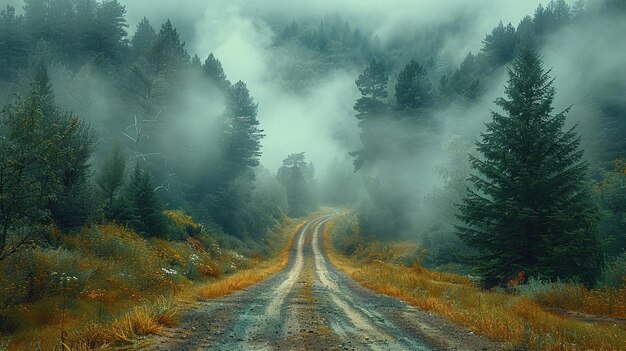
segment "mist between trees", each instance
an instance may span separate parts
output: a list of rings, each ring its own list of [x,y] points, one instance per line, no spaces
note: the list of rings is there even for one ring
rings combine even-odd
[[[414,24],[399,14],[406,1],[391,1],[388,12],[376,19],[371,2],[364,2],[362,14],[348,14],[325,2],[298,10],[280,2],[254,9],[242,2],[201,4],[186,2],[166,15],[158,3],[81,0],[27,0],[6,5],[0,14],[0,100],[2,107],[0,173],[1,258],[11,255],[24,243],[55,244],[43,234],[51,223],[68,233],[88,224],[116,220],[144,236],[180,240],[186,235],[175,231],[162,212],[166,209],[183,209],[213,231],[232,237],[234,245],[262,245],[270,228],[285,216],[303,216],[321,204],[354,206],[363,240],[417,240],[425,247],[425,265],[475,269],[487,286],[502,284],[521,272],[543,278],[575,279],[594,285],[606,261],[622,255],[626,244],[625,141],[626,85],[624,75],[626,53],[621,36],[626,27],[624,3],[616,0],[568,2],[557,0],[530,9],[520,1],[508,11],[497,5],[499,19],[487,15],[488,2],[471,5],[450,1],[448,10],[420,3],[432,16],[417,15],[416,4],[406,11],[422,21]]]

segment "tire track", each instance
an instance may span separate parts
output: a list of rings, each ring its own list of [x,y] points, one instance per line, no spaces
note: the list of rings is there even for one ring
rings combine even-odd
[[[322,215],[304,222],[296,234],[286,269],[260,283],[242,291],[224,297],[199,304],[198,308],[185,313],[180,327],[172,328],[151,347],[141,349],[174,351],[185,350],[263,350],[412,350],[419,351],[434,350],[428,345],[437,345],[437,349],[456,350],[496,350],[485,340],[472,335],[468,331],[453,325],[443,319],[418,310],[399,300],[374,293],[361,287],[330,264],[325,252],[320,248],[321,234],[329,221],[343,213],[330,208],[333,214]]]
[[[343,314],[360,333],[349,332],[338,330],[337,332],[341,334],[359,334],[354,336],[372,342],[365,345],[372,350],[431,350],[423,343],[404,335],[398,338],[398,333],[399,329],[394,327],[391,323],[384,320],[381,314],[369,311],[371,310],[362,305],[358,304],[358,300],[355,300],[356,294],[351,294],[349,287],[344,285],[341,289],[337,279],[331,275],[328,264],[324,256],[319,249],[320,235],[320,231],[325,225],[328,219],[318,223],[314,230],[312,244],[317,275],[319,280],[325,289],[331,300],[343,313]],[[386,331],[387,328],[396,329],[394,335]],[[383,323],[384,327],[379,324],[381,320],[386,322]],[[341,324],[334,324],[340,328]]]

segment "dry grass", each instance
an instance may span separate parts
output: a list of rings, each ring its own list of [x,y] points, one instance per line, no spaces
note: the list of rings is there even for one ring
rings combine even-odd
[[[229,276],[207,284],[201,287],[197,291],[197,295],[202,299],[209,299],[224,296],[239,290],[244,289],[259,282],[280,271],[286,267],[289,257],[289,252],[292,246],[295,235],[300,228],[302,224],[298,224],[294,229],[292,225],[286,231],[290,236],[283,248],[277,257],[264,261],[260,261],[252,268],[237,272]]]
[[[158,334],[165,327],[174,326],[177,322],[178,312],[178,308],[173,298],[161,298],[156,300],[134,308],[120,317],[107,324],[102,324],[94,323],[69,336],[66,344],[66,348],[72,350],[97,350],[113,345],[131,344],[140,336]]]
[[[510,343],[515,346],[528,350],[566,351],[583,350],[624,351],[626,343],[626,330],[617,325],[587,323],[558,316],[543,309],[540,304],[520,295],[483,291],[473,284],[466,278],[458,275],[429,271],[418,266],[410,267],[400,266],[377,260],[358,260],[338,254],[331,247],[329,237],[334,228],[332,224],[327,226],[324,236],[324,242],[332,263],[361,284],[375,291],[402,299],[422,309],[434,312],[489,338]]]
[[[106,224],[84,229],[80,234],[62,236],[63,249],[49,249],[35,248],[21,253],[0,267],[0,281],[11,284],[0,284],[0,350],[61,350],[61,332],[66,333],[64,350],[95,350],[129,343],[142,335],[159,333],[162,329],[175,323],[180,306],[197,299],[200,291],[206,297],[220,296],[256,283],[283,268],[288,261],[288,251],[295,224],[287,219],[282,225],[274,228],[268,253],[277,252],[273,259],[263,260],[249,258],[215,244],[208,250],[204,243],[204,239],[211,243],[211,236],[182,212],[172,212],[167,214],[180,226],[199,233],[186,241],[168,241],[156,239],[146,239],[127,229],[114,224]],[[236,271],[233,275],[222,277],[222,266]]]
[[[529,283],[518,288],[520,294],[525,296],[545,307],[556,308],[585,313],[592,315],[604,316],[616,318],[626,318],[626,285],[619,288],[608,288],[591,290],[580,284],[561,282],[545,282],[532,279]]]
[[[62,330],[60,324],[56,323],[37,329],[35,333],[28,331],[14,335],[8,345],[7,350],[71,350],[75,351],[107,349],[116,345],[132,344],[140,336],[157,334],[165,327],[172,326],[177,322],[178,308],[173,297],[160,297],[132,308],[118,317],[105,322],[90,322],[86,325],[80,325],[84,320],[74,318],[64,321],[64,329],[65,335],[62,343],[61,334]]]

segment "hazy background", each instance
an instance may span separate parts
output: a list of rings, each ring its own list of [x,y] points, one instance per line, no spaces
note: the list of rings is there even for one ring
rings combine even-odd
[[[133,36],[140,21],[146,17],[157,32],[169,18],[192,58],[195,54],[202,63],[211,52],[219,59],[230,82],[244,81],[258,106],[258,119],[263,130],[261,165],[275,175],[286,155],[302,152],[313,162],[317,184],[328,183],[341,175],[345,184],[355,185],[355,193],[339,201],[371,205],[374,213],[384,206],[367,186],[368,178],[382,180],[380,194],[402,195],[403,199],[389,198],[390,203],[402,203],[397,211],[411,220],[410,235],[424,231],[424,224],[438,215],[425,210],[432,195],[449,185],[440,168],[454,166],[449,159],[468,160],[458,155],[466,155],[490,118],[490,110],[497,109],[493,101],[504,94],[507,62],[490,62],[483,40],[501,22],[516,27],[526,15],[532,23],[539,1],[477,1],[447,0],[438,2],[401,0],[379,1],[259,1],[155,1],[124,0],[129,38]],[[606,0],[569,2],[572,18],[567,24],[542,34],[537,46],[542,52],[546,68],[553,68],[557,92],[555,106],[558,111],[573,105],[567,124],[577,123],[593,175],[619,155],[607,149],[606,140],[621,141],[620,114],[626,83],[626,46],[622,37],[626,30],[624,12],[597,9],[620,1]],[[448,101],[444,99],[426,113],[433,124],[407,129],[400,123],[388,123],[386,144],[398,140],[412,145],[406,153],[386,155],[372,162],[367,170],[349,174],[353,159],[347,154],[362,147],[359,128],[353,107],[360,94],[354,82],[373,58],[382,62],[389,77],[389,104],[393,105],[394,88],[398,74],[411,59],[416,59],[426,70],[435,95],[439,100],[441,79],[458,73],[468,52],[481,56],[483,67],[471,72],[480,78],[480,93],[470,100],[457,96]],[[215,90],[200,88],[180,76],[171,98],[175,103],[159,117],[163,127],[158,131],[159,155],[152,158],[159,184],[174,169],[184,169],[184,174],[179,174],[181,190],[187,184],[202,183],[205,176],[219,166],[220,124],[224,110],[224,96]],[[129,143],[119,132],[133,121],[134,111],[116,109],[115,99],[123,92],[115,81],[128,72],[115,72],[103,80],[94,68],[51,65],[50,71],[59,103],[87,120],[99,131],[102,142],[93,159],[96,165],[115,140]],[[305,40],[316,34],[345,28],[350,33],[363,39],[365,48],[353,48],[351,42],[333,41],[334,47],[319,50]],[[296,21],[302,36],[292,42],[284,38],[286,27]],[[22,0],[0,0],[0,5],[13,4],[20,11]],[[18,88],[5,84],[1,99]],[[451,155],[451,143],[456,146],[456,155]],[[333,192],[317,188],[311,192]]]
[[[469,50],[476,52],[482,45],[481,40],[499,21],[517,23],[522,17],[533,12],[538,3],[531,1],[517,1],[497,2],[481,0],[473,2],[450,0],[435,3],[427,1],[392,0],[382,3],[377,1],[210,1],[149,2],[121,1],[127,8],[131,33],[135,24],[145,15],[155,25],[170,18],[186,41],[188,50],[202,58],[213,52],[222,62],[230,81],[244,80],[259,103],[259,119],[267,135],[263,142],[262,164],[276,170],[287,153],[305,151],[321,172],[335,155],[343,155],[358,147],[358,134],[352,108],[358,94],[354,81],[363,67],[331,71],[325,79],[298,94],[285,90],[270,78],[282,67],[276,64],[279,60],[272,45],[273,39],[282,26],[272,27],[272,23],[287,23],[293,20],[319,22],[322,16],[336,14],[371,37],[378,37],[383,44],[406,34],[463,20],[463,29],[443,42],[440,53],[452,56],[450,64],[456,66]],[[483,108],[481,114],[488,117]]]

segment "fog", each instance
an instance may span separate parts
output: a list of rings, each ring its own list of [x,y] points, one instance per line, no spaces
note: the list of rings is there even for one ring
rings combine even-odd
[[[374,202],[363,186],[369,178],[381,179],[390,186],[389,192],[403,197],[402,213],[412,219],[408,233],[423,232],[425,223],[438,215],[423,210],[429,205],[423,201],[450,184],[436,170],[449,163],[451,140],[461,140],[469,151],[491,117],[491,110],[499,111],[493,100],[503,96],[510,56],[503,62],[494,62],[485,49],[484,38],[501,22],[516,27],[524,17],[534,15],[539,1],[480,1],[448,0],[436,2],[420,0],[360,1],[291,1],[287,0],[217,1],[158,1],[120,0],[126,8],[128,39],[132,37],[141,19],[147,18],[158,34],[162,23],[169,19],[191,57],[197,55],[202,63],[211,53],[220,60],[230,83],[244,81],[258,107],[258,119],[264,135],[261,141],[260,165],[275,174],[287,155],[303,152],[314,165],[317,180],[332,179],[331,163],[351,164],[354,159],[348,154],[362,148],[361,131],[353,107],[361,94],[354,82],[373,58],[382,63],[388,76],[389,106],[394,104],[394,87],[399,73],[413,57],[423,66],[438,102],[426,112],[414,110],[412,118],[428,118],[431,123],[409,127],[403,122],[393,121],[384,126],[388,152],[358,171],[350,181],[359,184],[359,203]],[[588,159],[594,168],[616,156],[607,152],[604,135],[619,140],[618,131],[607,130],[605,120],[624,102],[618,91],[626,85],[624,74],[614,74],[626,71],[626,52],[622,37],[626,29],[623,13],[609,13],[601,9],[605,1],[591,0],[570,5],[572,21],[536,36],[545,67],[552,70],[557,91],[555,106],[557,112],[573,105],[568,118],[569,126],[577,123]],[[168,169],[187,168],[181,183],[202,179],[207,168],[218,168],[216,158],[222,147],[218,125],[225,110],[224,94],[217,89],[206,89],[183,79],[174,89],[176,104],[162,109],[156,138],[130,146],[134,153],[150,151],[156,143],[162,146],[152,162]],[[84,67],[74,70],[53,63],[50,70],[59,103],[87,120],[103,133],[105,143],[96,152],[94,163],[98,163],[115,139],[130,143],[120,134],[139,112],[136,106],[131,109],[116,106],[120,87]],[[470,72],[469,80],[478,76],[479,92],[468,99],[459,93],[449,100],[440,97],[441,79],[454,77],[469,52],[474,53],[482,66]],[[351,40],[335,41],[330,49],[318,50],[310,37],[331,30],[347,32]],[[295,43],[283,37],[292,20],[297,22],[301,42]],[[22,0],[3,0],[0,5],[13,4],[21,12]],[[16,87],[8,85],[2,88],[8,92]],[[520,41],[515,32],[512,41]],[[210,158],[209,167],[202,163]],[[364,40],[356,44],[352,40]]]
[[[326,1],[304,2],[282,1],[214,1],[146,2],[125,0],[130,26],[146,15],[155,25],[170,17],[186,41],[188,50],[203,58],[212,52],[223,62],[226,73],[231,81],[244,80],[259,104],[259,120],[267,135],[263,142],[262,164],[276,170],[287,153],[305,151],[321,172],[334,156],[343,155],[359,147],[358,134],[352,108],[358,94],[354,81],[363,67],[355,67],[351,69],[331,70],[325,78],[298,94],[283,90],[279,82],[271,80],[282,66],[276,63],[284,60],[272,45],[277,30],[282,30],[282,23],[289,23],[292,19],[317,22],[326,15],[337,14],[372,38],[377,37],[384,43],[408,32],[418,32],[422,29],[451,24],[460,19],[464,21],[463,30],[445,39],[440,52],[452,55],[452,65],[458,64],[468,51],[477,52],[482,45],[481,40],[500,20],[517,24],[522,17],[533,13],[537,3],[526,1],[495,2],[483,0],[471,2],[452,0],[442,2],[395,0],[382,3],[375,1]],[[415,56],[422,54],[416,49]],[[484,111],[481,116],[489,117]]]

